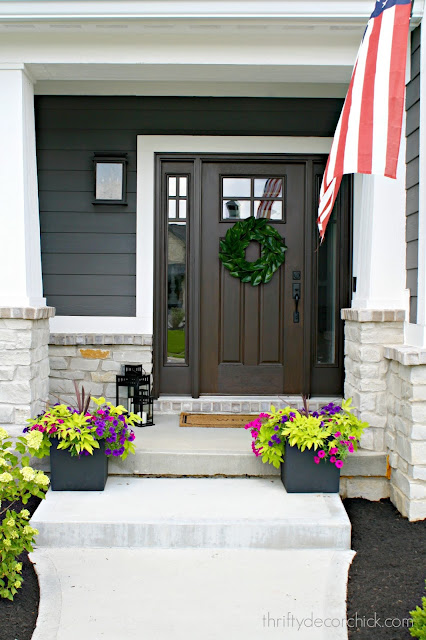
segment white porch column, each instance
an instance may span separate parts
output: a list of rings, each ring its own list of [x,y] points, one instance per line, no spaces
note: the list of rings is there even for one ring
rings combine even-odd
[[[401,150],[397,181],[379,176],[355,175],[354,212],[354,255],[353,274],[357,279],[356,291],[353,296],[352,309],[376,309],[408,310],[408,293],[406,289],[405,200],[405,143]]]
[[[0,64],[0,224],[2,243],[0,254],[0,306],[19,307],[40,307],[46,304],[42,291],[42,281],[36,159],[33,83],[23,64]]]

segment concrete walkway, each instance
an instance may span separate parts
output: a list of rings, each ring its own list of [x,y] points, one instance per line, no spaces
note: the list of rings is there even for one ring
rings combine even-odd
[[[46,548],[36,550],[31,556],[36,565],[41,588],[41,600],[38,624],[32,640],[214,640],[258,640],[274,638],[293,640],[346,640],[347,632],[345,622],[347,572],[354,552],[341,550],[277,550],[195,549],[82,549]]]

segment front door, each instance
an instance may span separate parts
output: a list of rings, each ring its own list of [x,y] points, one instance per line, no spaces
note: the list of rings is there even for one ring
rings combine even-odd
[[[290,393],[297,392],[303,387],[303,297],[298,304],[299,322],[294,322],[295,302],[292,298],[292,276],[298,277],[294,282],[301,286],[301,278],[304,271],[305,181],[305,165],[296,163],[261,162],[204,162],[202,170],[201,295],[200,392],[220,394],[278,394],[285,389]],[[268,217],[270,222],[279,232],[287,248],[285,264],[276,272],[269,283],[256,286],[245,284],[231,275],[218,258],[220,241],[237,220],[248,216]],[[260,257],[260,244],[254,243],[247,249],[246,258],[251,261]]]
[[[350,279],[350,220],[351,182],[344,181],[328,228],[325,242],[319,247],[315,222],[319,188],[326,159],[320,156],[232,156],[168,154],[157,158],[157,180],[154,368],[154,392],[158,395],[248,395],[305,394],[337,395],[343,391],[343,328],[339,317],[340,308],[348,304]],[[274,274],[270,282],[255,287],[232,276],[219,259],[220,242],[236,221],[250,216],[266,217],[282,238],[287,247],[285,262]],[[246,260],[253,261],[260,257],[260,246],[253,242],[246,250]]]

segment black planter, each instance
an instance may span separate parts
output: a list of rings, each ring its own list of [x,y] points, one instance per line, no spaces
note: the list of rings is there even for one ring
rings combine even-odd
[[[85,456],[71,456],[67,450],[57,449],[58,440],[52,440],[52,445],[50,449],[51,479],[51,489],[54,491],[103,491],[107,480],[108,470],[108,459],[105,454],[105,445],[104,441],[100,441],[100,448],[94,450],[93,455]]]
[[[285,488],[288,493],[339,493],[340,471],[333,463],[321,461],[319,465],[314,463],[315,451],[306,449],[302,452],[295,446],[291,446],[286,443],[284,457],[284,461],[281,465],[281,478]]]

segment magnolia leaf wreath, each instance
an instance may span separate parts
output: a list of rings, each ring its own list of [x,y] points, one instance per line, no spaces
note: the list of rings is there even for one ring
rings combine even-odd
[[[252,217],[239,221],[227,231],[225,238],[220,243],[220,250],[219,257],[225,267],[233,277],[239,278],[244,283],[250,283],[254,286],[268,283],[277,269],[284,263],[287,248],[277,230],[269,224],[266,218],[256,218]],[[261,256],[258,260],[250,262],[245,259],[245,251],[252,241],[257,241],[261,246]]]

